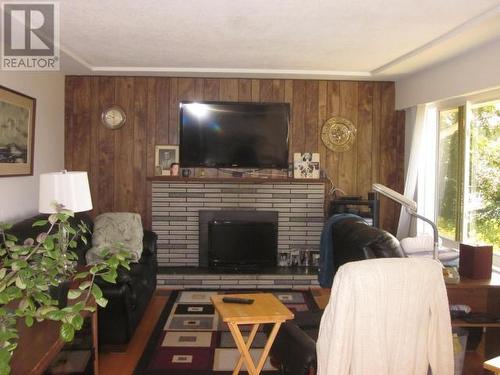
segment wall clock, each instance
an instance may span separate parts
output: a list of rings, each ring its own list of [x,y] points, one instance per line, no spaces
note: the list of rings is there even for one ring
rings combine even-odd
[[[121,107],[117,105],[113,105],[103,110],[101,116],[101,120],[104,126],[110,129],[119,129],[125,124],[126,120],[126,115],[124,111]]]
[[[321,138],[326,147],[333,151],[342,152],[349,150],[354,142],[356,134],[356,129],[353,123],[349,120],[342,117],[332,117],[325,122],[322,128],[321,134]]]

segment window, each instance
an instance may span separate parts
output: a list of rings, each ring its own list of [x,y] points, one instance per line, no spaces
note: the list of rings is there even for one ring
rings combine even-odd
[[[439,232],[444,241],[475,243],[493,244],[495,253],[500,255],[500,94],[496,100],[467,101],[454,106],[439,106],[436,111],[437,129],[437,161],[435,215]]]
[[[468,160],[467,167],[468,177],[466,181],[463,238],[469,242],[480,242],[494,245],[496,253],[500,253],[500,100],[471,105],[471,110],[468,133],[468,140],[469,146],[467,152]]]
[[[461,108],[454,108],[449,110],[439,111],[439,141],[438,148],[439,152],[438,163],[438,172],[437,181],[438,185],[437,208],[437,224],[440,235],[451,240],[455,240],[458,237],[460,196],[459,192],[460,182],[460,176],[459,127],[462,112]]]

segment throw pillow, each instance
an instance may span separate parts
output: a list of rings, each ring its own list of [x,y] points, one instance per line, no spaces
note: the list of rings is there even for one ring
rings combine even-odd
[[[135,213],[105,213],[96,217],[94,224],[94,230],[92,238],[92,248],[86,254],[87,264],[94,264],[102,260],[102,251],[107,248],[111,251],[119,245],[121,249],[130,252],[131,262],[138,262],[141,257],[143,248],[143,229],[140,215]]]

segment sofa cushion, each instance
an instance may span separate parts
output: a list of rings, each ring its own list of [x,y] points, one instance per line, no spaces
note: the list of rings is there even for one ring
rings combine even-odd
[[[107,249],[113,251],[117,244],[120,244],[122,249],[128,252],[132,262],[138,262],[141,257],[143,248],[143,229],[140,215],[135,213],[105,213],[100,215],[95,219],[94,226],[94,231],[92,239],[92,247],[86,254],[87,264],[93,264],[99,262],[102,258],[102,250]]]

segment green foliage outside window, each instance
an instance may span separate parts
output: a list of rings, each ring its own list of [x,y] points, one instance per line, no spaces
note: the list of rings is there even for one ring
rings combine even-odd
[[[458,127],[458,117],[459,113],[458,108],[440,112],[439,125],[439,170],[438,181],[439,185],[438,196],[438,218],[437,223],[440,235],[450,239],[454,240],[456,236],[456,231],[458,200],[458,186],[459,156],[458,139],[459,134]]]
[[[500,101],[472,105],[471,112],[471,117],[468,130],[469,151],[468,166],[461,165],[461,156],[460,139],[465,137],[459,125],[462,120],[460,117],[464,112],[456,108],[439,112],[439,162],[437,216],[437,223],[440,235],[453,240],[459,240],[470,243],[481,243],[493,245],[495,252],[500,253]],[[463,184],[468,200],[465,204],[466,212],[461,212],[460,204]],[[464,233],[459,233],[460,216],[463,216],[464,228]],[[466,167],[468,171],[468,179],[465,183],[462,174]]]
[[[472,109],[472,118],[470,130],[471,139],[470,158],[470,188],[471,196],[479,202],[478,207],[471,210],[468,222],[468,237],[494,246],[496,253],[500,252],[500,101],[479,106]]]

